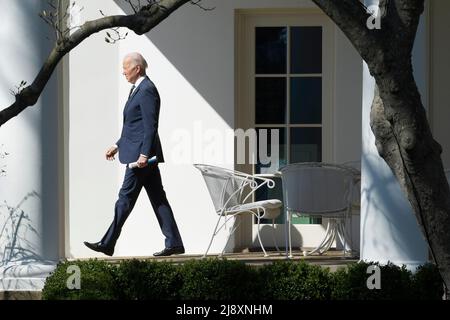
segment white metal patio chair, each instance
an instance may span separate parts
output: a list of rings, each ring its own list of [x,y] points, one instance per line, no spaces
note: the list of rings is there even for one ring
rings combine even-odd
[[[224,226],[225,227],[230,219],[234,219],[233,225],[229,231],[228,237],[220,256],[222,256],[230,237],[237,228],[239,223],[235,217],[245,214],[249,214],[256,218],[258,226],[257,231],[257,236],[265,257],[268,256],[260,237],[260,223],[261,219],[272,219],[272,227],[274,227],[274,222],[281,212],[282,202],[277,199],[271,199],[253,202],[249,202],[257,190],[264,186],[271,188],[275,187],[275,182],[268,178],[247,174],[237,171],[204,164],[195,164],[194,166],[201,171],[215,208],[218,219],[207,249],[204,255],[206,258],[214,238]],[[276,249],[279,251],[275,241],[274,233],[272,233],[273,238]]]
[[[350,161],[337,165],[339,166],[343,165],[342,166],[346,169],[350,170],[352,172],[353,176],[352,203],[353,209],[360,210],[361,205],[361,161],[357,160],[355,161]]]
[[[346,223],[350,217],[352,205],[352,192],[354,180],[353,173],[343,166],[323,163],[319,162],[311,162],[307,163],[298,163],[288,165],[280,169],[282,178],[285,206],[287,210],[286,224],[288,228],[286,242],[286,254],[288,254],[287,250],[289,247],[289,257],[292,257],[291,222],[292,215],[315,217],[328,218],[328,222],[325,236],[321,243],[310,252],[303,251],[304,256],[319,252],[317,253],[322,254],[329,249],[337,236],[341,240],[344,246],[344,255],[347,250],[351,250],[351,237],[347,234]]]

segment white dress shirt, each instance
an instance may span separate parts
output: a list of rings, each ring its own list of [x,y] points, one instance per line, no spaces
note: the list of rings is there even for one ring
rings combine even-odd
[[[145,76],[142,76],[135,82],[134,87],[134,88],[130,96],[134,94],[132,93],[134,93],[136,89],[141,83],[145,78]]]

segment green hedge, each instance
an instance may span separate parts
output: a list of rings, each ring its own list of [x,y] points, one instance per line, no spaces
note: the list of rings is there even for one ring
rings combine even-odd
[[[67,262],[59,263],[54,272],[47,279],[42,294],[44,300],[58,300],[62,299],[67,300],[105,300],[116,299],[117,295],[117,288],[116,277],[117,271],[115,267],[103,261],[91,260],[87,261]],[[73,272],[68,272],[70,266],[79,266],[81,277],[81,290],[70,290],[67,284],[69,277],[73,275]]]
[[[373,274],[367,272],[367,268],[372,264],[361,262],[363,263],[351,264],[346,270],[338,270],[334,276],[335,285],[333,287],[333,299],[356,300],[387,300],[410,299],[417,299],[412,293],[413,282],[412,273],[404,267],[400,267],[390,264],[383,266],[376,265],[380,268],[381,282],[380,280],[381,290],[369,290],[367,286],[367,278]]]
[[[192,260],[180,265],[176,265],[166,262],[127,260],[115,265],[96,260],[67,262],[60,263],[55,270],[47,279],[43,292],[43,299],[75,299],[90,300],[95,299],[106,300],[113,299],[136,300],[306,300],[340,300],[419,299],[436,300],[441,299],[443,292],[442,281],[435,265],[428,264],[420,267],[414,275],[404,267],[399,267],[392,264],[378,266],[381,274],[381,289],[368,290],[367,285],[368,274],[366,269],[375,263],[354,263],[335,272],[331,272],[326,268],[304,262],[280,261],[258,267],[254,267],[235,261],[212,259]],[[78,266],[81,273],[81,289],[69,290],[66,282],[71,274],[66,270],[73,265]]]
[[[233,261],[212,259],[206,259],[204,260],[192,260],[179,267],[179,272],[183,280],[180,289],[180,298],[184,300],[228,300],[257,299],[261,283],[256,269],[237,261]]]
[[[178,269],[175,265],[167,263],[150,262],[134,260],[130,260],[122,262],[116,270],[115,282],[117,289],[117,298],[129,300],[156,300],[158,299],[171,300],[179,298],[179,289],[182,284],[182,279]]]
[[[308,264],[304,262],[281,261],[264,267],[260,271],[260,281],[263,285],[262,298],[273,300],[329,300],[331,297],[332,283],[332,275],[328,269],[315,265]]]

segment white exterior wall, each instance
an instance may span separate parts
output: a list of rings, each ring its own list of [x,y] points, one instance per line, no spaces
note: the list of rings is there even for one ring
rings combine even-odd
[[[119,164],[107,162],[104,155],[106,149],[115,143],[120,133],[121,108],[118,98],[118,84],[120,77],[120,65],[117,46],[108,45],[104,40],[104,32],[89,37],[69,54],[69,109],[69,139],[68,144],[69,186],[68,195],[69,206],[68,223],[70,239],[70,247],[66,255],[70,257],[92,256],[92,251],[83,246],[83,241],[96,241],[100,240],[112,220],[115,199],[120,185]],[[81,17],[85,20],[92,20],[100,17],[99,8],[107,15],[119,14],[117,6],[111,1],[76,1],[79,6],[84,6]]]
[[[294,8],[311,6],[310,1],[238,0],[232,1],[206,1],[205,5],[215,7],[214,11],[206,12],[193,5],[185,5],[145,36],[137,36],[131,32],[127,39],[113,46],[104,43],[104,33],[92,37],[71,53],[70,64],[70,257],[96,256],[97,254],[84,247],[83,241],[96,241],[101,238],[112,220],[114,205],[123,177],[124,167],[117,162],[109,163],[104,160],[104,152],[120,135],[123,108],[130,86],[121,75],[121,61],[126,52],[139,51],[146,57],[150,65],[148,74],[155,83],[161,95],[160,134],[166,162],[160,165],[164,186],[188,253],[204,253],[216,221],[212,203],[200,172],[193,167],[192,163],[205,163],[234,168],[233,153],[234,103],[235,64],[234,9],[251,8]],[[341,32],[336,30],[336,56],[334,120],[334,157],[337,162],[359,160],[361,147],[360,131],[361,107],[361,60]],[[164,246],[163,237],[144,190],[124,227],[114,254],[118,256],[139,256],[150,255]],[[129,8],[122,1],[106,2],[97,5],[85,0],[77,2],[84,8],[84,16],[91,18],[98,17],[98,8],[109,14],[113,14]],[[227,233],[222,232],[214,242],[210,252],[221,252]],[[315,244],[323,235],[317,234],[307,241]],[[284,246],[284,238],[279,238],[279,244]]]
[[[0,290],[38,290],[42,288],[45,278],[52,269],[59,256],[59,223],[58,208],[60,196],[58,182],[58,119],[56,77],[55,73],[36,105],[27,109],[0,128],[0,144],[2,151],[9,153],[7,157],[0,159],[0,167],[6,170],[6,176],[0,176]],[[44,9],[45,2],[38,0],[23,1],[9,0],[2,0],[1,5],[6,10],[0,22],[0,38],[2,57],[0,61],[0,105],[2,109],[13,103],[15,98],[8,92],[8,88],[12,89],[24,80],[31,84],[48,55],[53,42],[45,38],[50,34],[48,26],[38,17],[38,13]]]
[[[430,71],[430,106],[429,111],[431,126],[434,138],[440,143],[443,149],[442,155],[443,164],[445,169],[450,169],[450,131],[449,127],[450,113],[450,90],[448,90],[448,76],[450,73],[450,63],[449,59],[450,53],[450,43],[447,38],[450,33],[450,2],[446,0],[433,0],[430,4],[430,16],[432,17],[430,21],[431,36],[430,43],[431,48],[430,57],[431,62]]]
[[[413,269],[427,261],[427,246],[417,224],[410,205],[406,198],[403,194],[398,183],[387,164],[378,154],[375,144],[375,138],[370,127],[370,111],[373,98],[375,82],[369,72],[366,64],[364,64],[363,83],[363,107],[362,128],[363,142],[361,196],[361,251],[360,256],[362,260],[375,261],[383,263],[391,262],[400,265],[404,264],[409,268]],[[422,22],[419,28],[413,54],[413,62],[414,72],[425,107],[426,106],[427,88],[424,79],[426,75],[427,57],[425,46],[427,33],[424,15],[422,18]],[[371,4],[377,1],[366,1],[366,4]]]

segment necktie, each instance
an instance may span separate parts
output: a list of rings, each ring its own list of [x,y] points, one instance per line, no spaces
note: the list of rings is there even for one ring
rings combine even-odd
[[[131,88],[131,90],[130,90],[128,99],[130,99],[131,96],[135,88],[135,86],[134,84]]]

